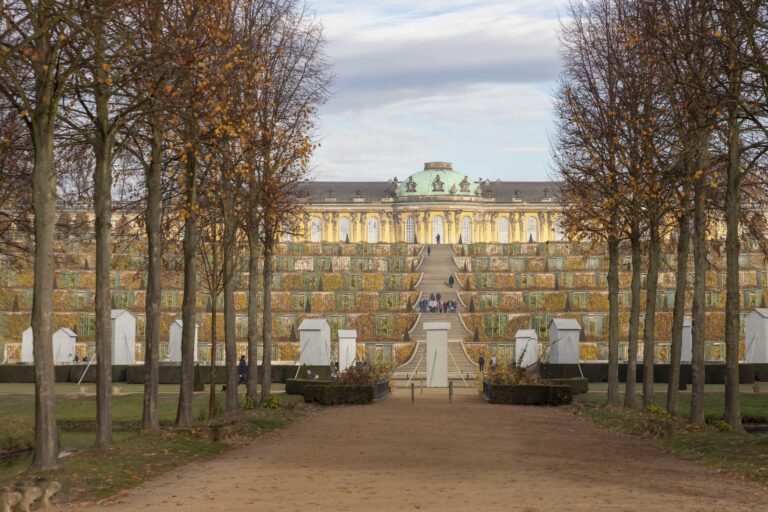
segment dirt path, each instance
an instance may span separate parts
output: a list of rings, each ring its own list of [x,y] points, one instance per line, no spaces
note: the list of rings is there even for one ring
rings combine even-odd
[[[578,511],[718,511],[767,510],[768,491],[760,486],[712,472],[703,466],[662,453],[643,440],[615,435],[559,409],[494,406],[483,403],[474,393],[458,394],[449,406],[446,390],[425,391],[412,406],[408,392],[399,389],[394,396],[376,405],[327,409],[236,452],[231,452],[210,461],[190,465],[141,486],[121,497],[117,505],[87,510],[133,511],[299,511],[505,510]]]

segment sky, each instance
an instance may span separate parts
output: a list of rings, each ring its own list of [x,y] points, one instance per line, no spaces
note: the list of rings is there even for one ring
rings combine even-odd
[[[474,178],[528,181],[548,180],[552,170],[549,143],[553,128],[552,97],[559,71],[557,32],[561,0],[308,0],[323,24],[327,41],[326,53],[335,71],[330,100],[320,109],[317,138],[320,145],[313,156],[312,173],[317,180],[378,180],[403,178],[422,169],[425,161],[449,161],[456,170]]]

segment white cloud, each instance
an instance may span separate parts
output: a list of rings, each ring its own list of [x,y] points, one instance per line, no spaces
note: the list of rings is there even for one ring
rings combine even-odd
[[[318,179],[382,179],[417,171],[425,160],[448,159],[465,166],[468,174],[505,179],[545,179],[547,133],[552,103],[545,92],[557,75],[556,14],[555,4],[529,1],[430,0],[416,1],[397,0],[367,2],[338,0],[315,3],[329,39],[328,53],[337,74],[334,95],[321,112],[321,147],[313,159]]]

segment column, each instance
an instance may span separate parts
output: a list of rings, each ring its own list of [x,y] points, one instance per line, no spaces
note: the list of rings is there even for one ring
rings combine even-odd
[[[523,212],[518,213],[518,225],[519,231],[520,241],[524,242],[528,241],[526,236],[525,235],[525,231],[524,227],[525,221],[525,216]]]
[[[547,240],[550,241],[554,241],[555,239],[552,220],[552,214],[549,210],[546,214],[547,234]]]
[[[424,243],[431,244],[432,242],[432,234],[430,216],[430,212],[426,210],[423,214],[424,224]]]
[[[358,215],[354,212],[350,214],[350,232],[349,234],[350,242],[353,243],[357,242],[356,238],[357,228],[356,229],[357,223]],[[344,242],[344,240],[341,241]]]
[[[306,213],[303,218],[303,223],[302,221],[303,229],[303,237],[304,241],[309,241],[311,240],[309,228],[309,222],[310,216]]]
[[[493,243],[498,242],[498,237],[496,236],[496,232],[497,222],[496,224],[498,214],[493,212],[490,216],[490,235],[489,242]]]
[[[539,212],[538,214],[539,232],[539,241],[541,242],[545,241],[546,233],[545,221],[545,217],[543,212]]]
[[[329,236],[329,242],[336,242],[338,235],[337,236],[338,230],[338,219],[339,215],[336,211],[332,215],[331,228],[331,232]]]
[[[366,220],[368,215],[364,212],[360,216],[360,235],[359,242],[368,242],[367,231],[367,224]]]
[[[328,212],[323,213],[323,220],[322,233],[321,240],[325,242],[332,242],[331,225],[331,221],[332,215]]]
[[[453,226],[453,222],[451,219],[451,212],[443,212],[444,226],[443,232],[443,236],[446,240],[442,240],[442,243],[447,244],[453,244],[453,233],[451,233],[451,229]]]

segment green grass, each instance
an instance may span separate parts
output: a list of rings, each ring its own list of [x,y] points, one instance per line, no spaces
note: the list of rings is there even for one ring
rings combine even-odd
[[[754,393],[751,385],[740,385],[740,399],[742,415],[745,419],[761,422],[768,422],[768,390],[764,390],[760,393]],[[725,404],[723,392],[725,387],[721,385],[706,385],[705,390],[705,399],[704,403],[705,415],[708,420],[723,418]],[[578,395],[573,398],[578,401],[598,405],[604,404],[606,400],[606,394],[607,384],[590,384],[590,393]],[[681,391],[678,400],[678,414],[685,416],[690,409],[691,391]],[[662,408],[666,408],[666,385],[655,385],[654,390],[654,404]],[[642,395],[638,393],[636,399],[636,404],[642,404]],[[641,391],[641,385],[638,385],[637,391]],[[625,395],[621,392],[621,401]]]
[[[243,410],[230,414],[221,414],[209,422],[205,420],[208,408],[208,392],[195,393],[193,404],[195,417],[201,420],[195,428],[178,431],[167,426],[172,424],[176,414],[178,386],[168,386],[170,392],[161,392],[159,402],[161,423],[167,427],[159,434],[141,433],[136,429],[141,421],[143,393],[141,386],[131,389],[129,394],[113,397],[113,417],[116,427],[113,446],[102,450],[94,449],[95,432],[87,428],[95,422],[95,396],[80,395],[77,387],[57,384],[57,417],[60,427],[61,448],[74,454],[61,459],[62,467],[46,474],[27,469],[33,455],[27,452],[11,459],[0,460],[0,486],[17,481],[40,477],[58,480],[63,484],[62,500],[74,503],[82,503],[106,498],[153,477],[190,462],[211,456],[228,448],[227,442],[214,442],[208,438],[209,425],[225,423],[233,434],[253,437],[285,427],[301,414],[305,408],[299,397],[279,393],[275,395],[284,408]],[[33,444],[34,396],[30,391],[31,385],[3,385],[0,391],[0,417],[11,419],[0,422],[0,450],[29,449]],[[87,430],[66,430],[75,425]],[[224,397],[221,393],[218,398],[220,404],[224,404]]]
[[[720,429],[724,424],[718,421],[703,427],[694,427],[686,423],[684,418],[671,416],[664,411],[665,397],[664,393],[657,393],[654,402],[657,407],[652,411],[605,407],[605,394],[591,392],[584,395],[578,395],[571,409],[574,413],[612,430],[651,438],[655,445],[678,456],[739,475],[764,484],[768,484],[768,436],[747,434],[737,435]],[[768,394],[741,393],[742,410],[745,416],[768,421]],[[705,397],[705,413],[710,421],[722,418],[723,412],[722,385],[719,394],[714,387],[708,387]],[[680,395],[680,412],[684,417],[690,406],[690,391]],[[639,394],[637,404],[643,403]]]

